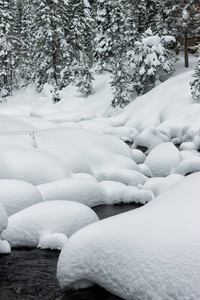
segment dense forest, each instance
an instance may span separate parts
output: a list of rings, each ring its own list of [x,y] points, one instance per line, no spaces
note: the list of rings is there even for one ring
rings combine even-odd
[[[12,90],[32,83],[40,91],[46,83],[51,84],[54,102],[59,100],[59,90],[70,84],[77,85],[78,91],[87,96],[93,92],[92,80],[94,72],[110,71],[112,75],[111,83],[113,90],[113,104],[122,106],[130,102],[132,93],[143,94],[154,85],[160,71],[169,75],[173,73],[173,65],[176,60],[176,55],[180,47],[180,41],[197,33],[199,28],[198,0],[192,0],[118,0],[32,0],[1,0],[0,6],[0,98],[12,94]]]

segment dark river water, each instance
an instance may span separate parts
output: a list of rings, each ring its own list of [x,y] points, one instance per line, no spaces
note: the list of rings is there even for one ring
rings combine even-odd
[[[100,287],[96,285],[90,288],[71,292],[63,292],[60,288],[56,276],[56,268],[60,251],[43,250],[37,249],[19,248],[21,249],[13,249],[10,255],[0,255],[0,300],[28,300],[32,299],[37,300],[118,300],[122,298],[112,295]],[[130,204],[128,205],[100,206],[93,208],[101,220],[102,219],[136,208],[140,205]]]

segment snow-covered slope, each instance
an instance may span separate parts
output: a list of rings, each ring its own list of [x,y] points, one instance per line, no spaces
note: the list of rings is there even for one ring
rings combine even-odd
[[[200,209],[200,173],[196,173],[181,180],[161,195],[145,206],[136,210],[106,219],[81,230],[70,238],[62,250],[58,264],[58,278],[62,288],[77,288],[89,286],[93,283],[97,283],[112,293],[118,295],[124,299],[153,299],[157,300],[170,299],[200,299],[200,293],[200,221],[199,215]]]

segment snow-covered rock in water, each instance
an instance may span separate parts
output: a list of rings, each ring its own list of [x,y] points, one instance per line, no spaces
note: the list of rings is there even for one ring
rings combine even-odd
[[[185,142],[180,145],[180,150],[197,150],[196,145],[192,142]]]
[[[137,137],[133,145],[132,146],[133,149],[140,148],[144,148],[148,152],[154,148],[156,146],[164,142],[169,142],[169,140],[167,136],[157,130],[155,126],[150,126],[146,128],[137,136]]]
[[[5,209],[1,201],[0,202],[0,232],[2,232],[5,228],[6,230],[6,228],[8,224],[7,214]]]
[[[100,186],[98,182],[90,179],[83,178],[74,178],[68,178],[36,186],[42,195],[44,201],[54,200],[55,199],[59,200],[63,200],[79,202],[91,207],[102,204],[106,204],[107,202],[106,194]]]
[[[192,150],[194,151],[185,150],[181,150],[180,152],[181,156],[181,159],[184,160],[190,157],[195,156],[200,156],[200,153],[196,151]]]
[[[170,175],[181,161],[181,156],[179,150],[175,147],[173,143],[169,142],[168,143],[164,143],[157,146],[151,151],[145,161],[145,163],[149,168],[154,176],[157,177],[164,177]]]
[[[140,190],[138,188],[131,186],[126,186],[125,184],[115,181],[103,181],[99,183],[100,187],[105,191],[106,195],[106,204],[111,205],[109,204],[124,203],[131,203],[131,202],[144,204],[152,200],[152,195],[153,194],[148,191]]]
[[[0,200],[3,204],[8,216],[9,216],[23,209],[32,205],[43,201],[42,195],[40,193],[36,187],[29,183],[24,181],[11,179],[0,179]]]
[[[145,160],[146,158],[146,156],[141,150],[137,149],[132,149],[133,156],[133,160],[138,164],[142,164]]]
[[[1,240],[0,238],[0,253],[3,254],[7,254],[11,252],[11,249],[9,243],[5,240]]]
[[[156,197],[159,195],[172,185],[183,178],[183,176],[178,174],[172,174],[168,176],[164,178],[164,177],[149,178],[143,186],[142,188],[146,190],[149,190],[153,192],[153,193]]]
[[[193,173],[198,172],[200,171],[200,156],[195,156],[195,155],[187,158],[180,162],[178,166],[175,168],[174,173],[177,173],[185,176],[186,175]]]
[[[104,180],[108,180],[117,181],[130,186],[136,186],[139,184],[143,184],[146,182],[147,178],[146,176],[142,174],[138,171],[134,170],[122,169],[118,170],[116,170],[106,174],[106,172],[101,178],[102,182]]]
[[[46,202],[39,203],[25,209],[13,215],[8,218],[9,221],[7,229],[1,234],[1,238],[7,240],[10,244],[11,247],[36,247],[56,249],[61,249],[66,242],[67,238],[83,227],[94,222],[98,221],[97,215],[88,207],[80,203],[55,200]]]
[[[34,185],[43,184],[41,183],[49,182],[63,178],[69,177],[69,172],[64,164],[58,158],[43,151],[38,150],[38,148],[34,149],[28,149],[20,147],[0,147],[0,167],[1,165],[0,178],[3,179],[16,179],[26,181]]]
[[[0,236],[2,232],[2,231],[7,228],[8,223],[7,214],[3,205],[1,201],[0,202]],[[0,238],[0,253],[10,253],[11,249],[10,250],[10,246],[8,242],[4,240],[1,240],[1,236]]]
[[[181,180],[146,205],[138,209],[109,218],[88,226],[75,233],[67,242],[60,254],[57,270],[57,275],[61,288],[66,289],[86,287],[96,283],[112,293],[126,299],[147,299],[152,300],[175,299],[179,300],[186,299],[200,299],[200,220],[199,216],[200,206],[200,173],[195,173]]]
[[[153,175],[150,170],[148,166],[145,164],[139,164],[138,167],[139,172],[140,172],[144,175],[151,178],[152,176],[153,178]]]

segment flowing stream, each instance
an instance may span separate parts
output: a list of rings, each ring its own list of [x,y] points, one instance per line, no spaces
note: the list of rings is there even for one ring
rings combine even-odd
[[[97,285],[87,289],[64,293],[60,288],[56,276],[56,267],[60,251],[43,250],[37,249],[22,248],[18,249],[13,249],[10,255],[0,255],[0,300],[32,300],[30,299],[39,300],[118,300],[122,298],[112,295]],[[134,209],[140,206],[135,204],[125,204],[121,205],[116,205],[110,206],[104,205],[93,208],[97,215],[102,219]]]

